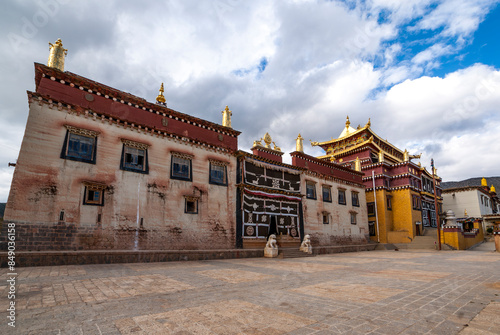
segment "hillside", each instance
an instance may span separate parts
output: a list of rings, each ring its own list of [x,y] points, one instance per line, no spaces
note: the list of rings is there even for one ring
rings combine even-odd
[[[481,181],[482,177],[477,177],[475,178],[471,178],[461,181],[456,181],[442,182],[442,185],[443,189],[447,189],[452,188],[470,186],[481,186]],[[500,193],[500,177],[486,177],[488,185],[489,186],[494,185],[495,189],[496,189],[497,193]]]

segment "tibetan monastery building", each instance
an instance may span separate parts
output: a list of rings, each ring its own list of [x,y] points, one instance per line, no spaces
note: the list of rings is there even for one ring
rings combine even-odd
[[[66,51],[59,40],[51,48],[51,55],[47,66],[35,62],[35,92],[28,92],[29,114],[5,212],[0,241],[0,250],[7,250],[7,226],[15,225],[16,251],[79,250],[230,250],[248,248],[264,248],[268,235],[277,234],[279,243],[297,245],[308,233],[314,246],[328,252],[329,247],[368,244],[368,221],[363,174],[343,164],[318,159],[303,153],[301,139],[292,155],[292,164],[283,164],[279,147],[270,148],[271,138],[267,134],[263,142],[255,141],[252,154],[238,150],[238,132],[231,127],[231,111],[225,107],[222,125],[185,114],[167,107],[162,85],[155,103],[63,70]]]
[[[442,197],[440,184],[442,180],[434,173],[429,173],[420,163],[416,164],[411,160],[420,158],[396,147],[373,132],[370,121],[363,127],[359,126],[356,130],[351,125],[348,117],[345,126],[338,138],[323,142],[312,142],[312,146],[320,146],[327,153],[317,159],[352,168],[363,173],[363,181],[366,188],[366,195],[371,239],[383,243],[410,243],[414,237],[422,234],[424,227],[437,227],[434,188],[437,194],[438,213],[441,212]]]

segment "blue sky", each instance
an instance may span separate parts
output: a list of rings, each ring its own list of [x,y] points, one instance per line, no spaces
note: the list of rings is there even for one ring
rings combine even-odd
[[[0,202],[6,201],[13,171],[7,164],[17,159],[28,114],[26,90],[34,90],[33,62],[47,63],[48,43],[61,38],[68,51],[66,70],[153,101],[163,81],[168,106],[179,111],[219,123],[222,111],[227,104],[233,112],[232,127],[241,131],[239,147],[248,151],[254,141],[269,132],[278,146],[291,153],[299,131],[306,140],[323,141],[340,135],[348,114],[353,126],[371,121],[373,131],[397,146],[414,154],[422,153],[421,165],[429,166],[431,157],[435,160],[439,175],[450,181],[476,177],[500,175],[500,142],[496,140],[500,126],[500,74],[498,32],[500,28],[500,0],[332,0],[254,0],[180,0],[140,2],[121,0],[75,2],[66,0],[36,0],[24,2],[5,1],[0,4],[1,73],[0,110],[3,132],[0,136]],[[314,155],[324,154],[319,148],[307,146],[305,152]]]

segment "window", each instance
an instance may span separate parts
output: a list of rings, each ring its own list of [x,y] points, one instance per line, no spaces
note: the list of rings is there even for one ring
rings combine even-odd
[[[104,189],[107,187],[104,185],[87,182],[84,183],[85,187],[83,203],[85,205],[90,205],[103,206],[104,204]]]
[[[184,154],[176,153],[172,152],[171,167],[171,179],[178,179],[190,181],[192,180],[192,156]]]
[[[60,158],[95,164],[96,159],[96,145],[98,132],[89,130],[66,126],[67,130],[66,136]]]
[[[375,226],[376,222],[374,221],[370,221],[369,224],[369,236],[376,236],[376,230]]]
[[[367,203],[368,216],[374,216],[376,215],[375,210],[375,204],[374,202],[371,202]]]
[[[331,187],[327,186],[322,186],[323,201],[326,202],[332,202]]]
[[[315,184],[316,183],[312,182],[307,181],[306,184],[306,197],[309,199],[316,199],[316,195]]]
[[[227,186],[227,168],[225,163],[216,161],[210,161],[210,172],[209,181],[211,184],[222,185]]]
[[[329,224],[329,213],[325,212],[323,212],[323,224]]]
[[[344,189],[339,189],[338,192],[338,203],[341,204],[346,205],[345,189],[344,191]]]
[[[412,199],[413,209],[415,210],[419,210],[420,208],[420,201],[418,196],[413,195]]]
[[[388,210],[392,210],[392,201],[391,197],[392,198],[391,196],[387,196],[387,208]]]
[[[352,225],[356,225],[357,224],[356,220],[356,216],[357,214],[353,212],[350,213],[351,219],[351,223]]]
[[[148,145],[140,143],[127,140],[122,140],[123,144],[122,156],[121,161],[120,169],[127,171],[142,173],[148,174],[148,170],[147,153]]]
[[[192,214],[198,214],[198,198],[194,197],[185,197],[185,213]]]
[[[359,197],[358,192],[352,192],[352,205],[356,207],[359,207],[360,206],[359,201]]]

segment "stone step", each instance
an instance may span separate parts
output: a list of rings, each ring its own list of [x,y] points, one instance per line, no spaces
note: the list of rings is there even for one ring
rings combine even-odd
[[[281,248],[280,250],[279,248],[278,257],[281,258],[290,258],[309,257],[314,257],[314,254],[309,254],[301,251],[295,248]]]

